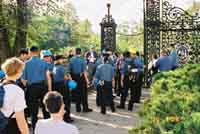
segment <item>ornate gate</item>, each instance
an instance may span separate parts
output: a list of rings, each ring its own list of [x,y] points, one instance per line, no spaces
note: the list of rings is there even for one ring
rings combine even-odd
[[[200,63],[200,16],[196,15],[192,16],[186,11],[178,7],[176,7],[172,6],[169,2],[160,0],[146,0],[144,3],[144,55],[145,66],[146,64],[145,73],[145,77],[146,85],[148,82],[150,77],[149,68],[149,64],[152,60],[152,56],[155,54],[159,55],[161,49],[163,49],[167,50],[173,45],[176,49],[180,58],[180,62],[183,64],[188,63]]]

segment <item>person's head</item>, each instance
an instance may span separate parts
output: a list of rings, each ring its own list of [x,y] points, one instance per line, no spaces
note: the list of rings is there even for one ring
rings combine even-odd
[[[30,49],[30,54],[31,58],[33,56],[39,56],[40,52],[39,48],[36,46],[32,46]]]
[[[136,56],[140,56],[140,54],[137,50],[136,55]]]
[[[163,49],[162,51],[161,49],[160,55],[163,56],[167,56],[167,51]]]
[[[158,59],[158,55],[156,54],[154,54],[153,57],[153,59]]]
[[[63,64],[65,61],[65,57],[62,55],[56,55],[54,59],[55,64]]]
[[[120,55],[120,53],[118,52],[116,52],[114,53],[115,57],[119,57]]]
[[[81,55],[81,48],[76,48],[76,49],[75,52],[76,50],[76,55]]]
[[[14,58],[7,59],[2,65],[1,67],[6,76],[6,78],[12,78],[12,80],[16,80],[20,78],[22,74],[24,67],[24,63],[20,60],[19,59],[14,57]]]
[[[175,49],[175,44],[171,44],[171,50],[175,50],[176,48]]]
[[[109,54],[104,54],[103,57],[103,61],[104,63],[108,63],[109,59]]]
[[[27,48],[21,48],[19,54],[19,58],[23,61],[24,61],[28,60],[29,56],[29,53]]]
[[[52,92],[48,92],[45,96],[43,102],[48,112],[52,115],[56,114],[60,116],[61,117],[65,116],[64,115],[64,111],[65,113],[64,109],[64,105],[63,98],[61,94],[55,91],[50,91]]]
[[[135,48],[131,48],[129,51],[132,57],[136,57],[136,52],[137,52]]]
[[[106,48],[106,53],[110,55],[114,54],[113,53],[111,48]]]
[[[123,55],[126,59],[127,58],[131,56],[131,53],[128,51],[127,51],[123,53]]]
[[[47,62],[50,63],[52,62],[52,56],[53,56],[50,50],[43,50],[42,52],[41,50],[40,56],[41,54],[41,59],[42,59]]]

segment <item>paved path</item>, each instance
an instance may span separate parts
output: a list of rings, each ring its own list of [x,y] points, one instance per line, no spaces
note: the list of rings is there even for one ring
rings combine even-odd
[[[108,110],[107,115],[104,115],[100,114],[100,108],[96,107],[95,98],[95,93],[91,93],[89,96],[89,102],[90,106],[94,111],[91,113],[86,113],[88,114],[82,113],[76,113],[74,104],[72,104],[72,116],[75,120],[74,125],[76,125],[78,128],[80,132],[80,134],[128,134],[128,130],[129,130],[133,127],[134,127],[138,126],[141,122],[140,118],[138,117],[137,112],[140,106],[140,104],[138,104],[134,105],[134,109],[133,112],[129,112],[128,110],[123,110],[115,109],[117,110],[116,113],[111,113],[109,109]],[[143,100],[143,99],[149,96],[149,92],[145,90],[143,93],[142,102]],[[119,104],[119,98],[118,96],[115,100],[116,105]]]

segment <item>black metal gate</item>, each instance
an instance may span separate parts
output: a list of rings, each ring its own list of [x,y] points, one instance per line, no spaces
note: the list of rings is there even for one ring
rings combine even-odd
[[[200,16],[196,15],[192,16],[186,11],[178,7],[176,7],[172,6],[169,2],[160,0],[146,0],[144,3],[144,59],[146,68],[145,69],[145,78],[146,84],[148,83],[148,79],[150,78],[149,68],[149,64],[152,60],[152,56],[155,54],[159,55],[161,49],[169,50],[168,49],[172,44],[176,49],[180,58],[181,63],[200,63]]]

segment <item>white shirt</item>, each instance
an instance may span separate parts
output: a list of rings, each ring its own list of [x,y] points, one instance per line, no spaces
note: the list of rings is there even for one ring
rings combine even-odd
[[[79,134],[79,133],[78,129],[74,126],[70,124],[68,124],[61,120],[45,119],[43,120],[39,120],[36,125],[35,134]]]
[[[2,113],[7,117],[8,117],[14,112],[19,112],[23,111],[26,107],[25,97],[24,96],[24,92],[19,86],[12,84],[6,84],[8,85],[4,85],[5,94],[4,99],[3,107],[1,109]],[[12,117],[15,118],[15,116]]]

